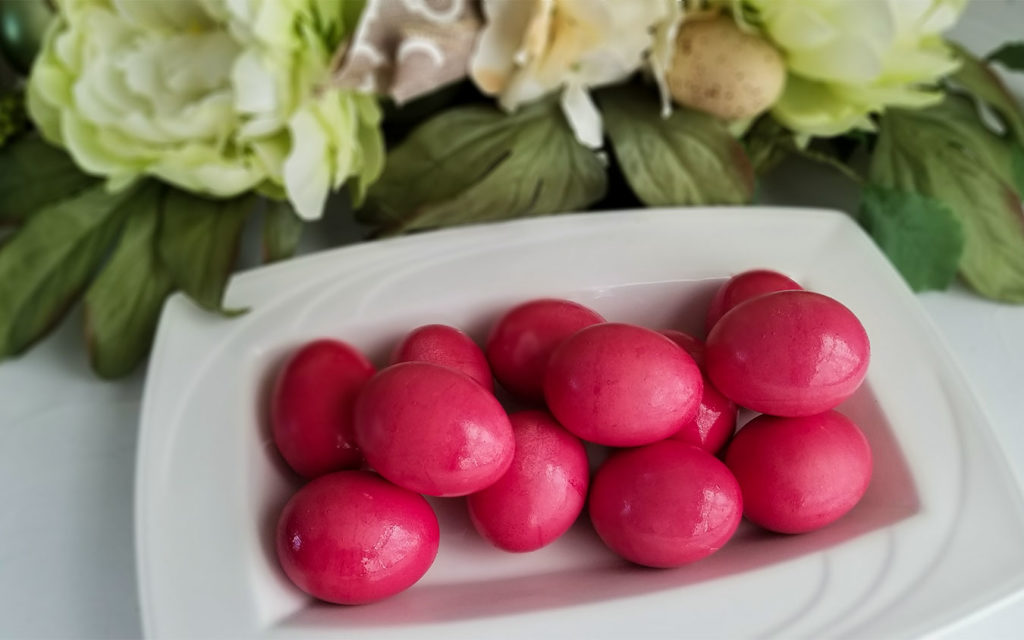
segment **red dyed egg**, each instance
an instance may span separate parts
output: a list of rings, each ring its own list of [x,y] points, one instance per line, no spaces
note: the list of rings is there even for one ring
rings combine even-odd
[[[582,328],[604,322],[603,318],[591,309],[574,302],[558,299],[541,299],[519,305],[510,310],[497,322],[487,341],[486,354],[495,376],[504,388],[520,398],[531,401],[543,401],[543,379],[550,355],[563,340]]]
[[[801,285],[783,274],[774,271],[761,269],[747,271],[736,275],[729,279],[718,289],[709,306],[706,318],[706,331],[710,332],[713,327],[724,314],[739,304],[752,298],[769,293],[788,290],[802,290]]]
[[[735,431],[738,412],[736,404],[720,393],[707,378],[704,378],[703,394],[696,415],[670,438],[694,445],[712,454],[718,453],[728,441]]]
[[[467,505],[472,522],[479,533],[499,548],[516,552],[532,551],[547,545],[566,532],[576,520],[584,505],[589,481],[588,459],[582,443],[543,411],[526,411],[510,415],[515,438],[515,454],[509,470],[490,487],[467,497]]]
[[[643,447],[622,451],[610,457],[594,476],[589,501],[589,514],[596,531],[604,542],[619,555],[637,564],[661,568],[676,567],[704,558],[724,546],[734,533],[740,521],[743,507],[739,485],[724,464],[708,453],[694,446],[671,440],[667,440]]]
[[[737,406],[717,390],[705,375],[703,379],[703,391],[699,408],[693,419],[688,422],[671,438],[697,446],[710,453],[715,454],[723,447],[735,430],[737,415]],[[702,341],[683,332],[674,330],[665,330],[660,332],[685,350],[695,361],[703,373],[705,345]]]
[[[493,391],[493,379],[489,366],[482,350],[468,335],[456,328],[447,325],[433,324],[419,327],[407,335],[396,347],[392,355],[392,363],[416,361],[428,362],[460,371],[476,381],[489,390]]]
[[[433,496],[461,496],[481,490],[492,484],[505,473],[513,459],[514,440],[511,426],[504,410],[492,394],[468,376],[448,368],[424,362],[409,362],[393,365],[383,370],[366,383],[356,404],[354,423],[355,437],[368,463],[385,478],[405,489]]]
[[[706,371],[714,386],[737,404],[759,412],[782,416],[799,416],[812,415],[834,408],[856,391],[867,373],[870,351],[868,336],[857,317],[847,308],[832,298],[808,291],[784,291],[754,298],[736,307],[722,317],[709,336],[706,345]]]
[[[364,604],[392,596],[414,584],[426,573],[436,557],[439,543],[439,528],[435,514],[422,496],[395,486],[374,474],[360,471],[341,471],[318,478],[303,487],[289,500],[279,518],[276,534],[276,550],[281,567],[295,585],[316,598],[337,604]]]
[[[872,454],[866,438],[853,422],[834,410],[812,416],[785,418],[764,415],[754,419],[738,432],[726,452],[725,461],[739,482],[743,494],[744,514],[751,521],[767,529],[783,533],[801,533],[815,530],[833,522],[851,510],[863,496],[869,484],[872,471]]]
[[[703,369],[704,365],[704,355],[705,347],[704,342],[684,332],[670,329],[659,332],[674,342],[688,353],[692,357],[699,368]]]
[[[374,368],[366,358],[352,347],[340,341],[324,339],[309,343],[297,351],[287,362],[277,379],[271,402],[271,421],[275,444],[287,463],[301,476],[314,477],[333,471],[357,467],[362,460],[352,435],[352,411],[358,393],[367,380],[374,374]]]
[[[545,397],[552,414],[568,430],[583,439],[598,444],[621,447],[637,446],[661,440],[675,433],[696,415],[702,392],[702,377],[692,358],[665,336],[648,329],[628,324],[606,323],[582,329],[566,340],[552,354],[545,378]]]

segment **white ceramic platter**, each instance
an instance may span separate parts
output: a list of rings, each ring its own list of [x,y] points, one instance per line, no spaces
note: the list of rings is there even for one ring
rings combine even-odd
[[[867,237],[844,214],[815,210],[742,208],[619,212],[565,216],[459,229],[354,246],[251,271],[233,280],[228,303],[253,308],[248,315],[228,321],[200,311],[179,295],[169,301],[162,317],[145,391],[137,466],[136,537],[143,623],[148,637],[500,638],[509,637],[905,637],[940,628],[1024,587],[1024,504],[973,395],[912,293]],[[443,531],[437,561],[419,584],[390,600],[356,608],[317,603],[293,588],[275,563],[272,535],[277,513],[298,484],[277,459],[266,425],[266,389],[283,357],[305,340],[334,336],[360,347],[379,363],[396,339],[415,326],[436,321],[463,327],[480,340],[503,309],[536,296],[563,296],[591,306],[610,319],[700,333],[704,308],[716,286],[731,274],[757,266],[777,269],[849,306],[862,320],[872,341],[873,357],[866,384],[841,409],[862,426],[875,452],[875,473],[866,497],[848,516],[824,530],[801,536],[773,536],[744,525],[722,552],[678,570],[646,570],[628,565],[606,551],[583,521],[551,547],[526,555],[497,552],[474,533],[460,500],[434,500]]]

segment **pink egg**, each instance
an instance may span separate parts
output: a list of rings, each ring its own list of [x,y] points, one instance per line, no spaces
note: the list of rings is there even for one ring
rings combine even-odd
[[[581,441],[565,430],[545,411],[525,411],[510,415],[515,438],[515,455],[511,466],[501,478],[488,488],[467,497],[467,504],[470,517],[477,531],[496,546],[509,551],[522,552],[538,549],[552,542],[568,530],[581,512],[585,501],[589,478],[588,458]]]
[[[419,327],[411,332],[397,345],[392,355],[392,363],[415,361],[428,362],[454,369],[467,375],[489,390],[493,391],[493,379],[489,366],[482,350],[468,335],[456,328],[447,325],[433,324]]]
[[[392,596],[410,587],[424,575],[435,559],[439,543],[439,527],[435,514],[422,496],[395,486],[372,473],[360,471],[341,471],[317,478],[303,487],[289,500],[279,518],[276,534],[277,555],[284,572],[295,585],[316,598],[337,604],[364,604]]]
[[[706,318],[706,331],[710,332],[713,327],[724,314],[742,302],[761,295],[778,291],[793,290],[802,290],[801,285],[783,274],[774,271],[761,269],[747,271],[736,275],[729,279],[718,289],[709,306]]]
[[[702,370],[704,366],[704,357],[705,347],[704,342],[688,334],[681,331],[668,329],[670,330],[662,330],[660,333],[670,339],[687,352]]]
[[[563,342],[551,356],[544,382],[545,398],[553,415],[568,430],[583,439],[598,444],[621,447],[639,446],[669,437],[695,416],[702,393],[702,376],[694,360],[669,339],[652,330],[627,324],[607,323],[582,329]]]
[[[468,376],[448,368],[424,362],[410,362],[393,365],[381,371],[365,385],[356,404],[354,424],[355,437],[369,464],[386,479],[406,489],[433,496],[461,496],[481,490],[492,484],[505,473],[512,461],[514,452],[514,436],[507,415],[493,395]]]
[[[718,453],[728,441],[735,431],[738,412],[736,404],[720,393],[705,376],[702,397],[696,415],[674,434],[670,438],[696,446],[712,454]]]
[[[600,315],[584,306],[567,300],[553,299],[539,299],[516,306],[507,312],[496,324],[487,340],[486,349],[487,358],[497,379],[508,391],[522,399],[530,401],[543,401],[543,382],[545,370],[551,353],[563,340],[582,328],[604,322]]]
[[[340,341],[325,339],[307,343],[290,358],[277,378],[271,401],[271,424],[276,447],[293,470],[306,477],[314,477],[336,470],[358,467],[362,459],[352,437],[352,411],[358,392],[374,372],[374,368],[366,358],[352,347]]]
[[[801,416],[817,414],[835,407],[855,392],[867,373],[870,351],[868,336],[860,322],[850,310],[832,298],[808,291],[784,291],[754,298],[736,307],[722,317],[709,336],[706,345],[706,371],[715,388],[738,404],[753,410],[778,416]]]
[[[742,489],[745,515],[751,521],[767,529],[782,533],[801,533],[811,531],[832,523],[851,510],[863,496],[869,484],[872,471],[872,454],[866,438],[853,422],[834,410],[808,417],[786,418],[763,415],[751,421],[739,431],[726,451],[725,461],[736,477]]]
[[[639,448],[622,451],[611,456],[594,476],[589,499],[589,514],[596,531],[607,546],[621,556],[637,564],[660,568],[676,567],[704,558],[724,546],[738,527],[743,507],[740,487],[725,465],[712,455],[694,446],[671,440],[667,440]]]
[[[677,432],[670,437],[696,446],[714,455],[723,447],[735,430],[737,415],[737,406],[714,387],[705,374],[703,380],[703,391],[700,405],[693,419],[689,421]],[[703,372],[705,345],[702,341],[683,332],[674,330],[665,330],[660,332],[681,347],[692,357]]]

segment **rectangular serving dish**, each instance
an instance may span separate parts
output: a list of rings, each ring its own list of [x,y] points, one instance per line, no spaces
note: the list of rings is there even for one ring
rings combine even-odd
[[[819,210],[751,207],[624,211],[569,215],[463,228],[350,246],[243,273],[232,280],[228,303],[253,309],[232,321],[204,313],[178,294],[166,304],[152,355],[142,413],[136,485],[136,540],[143,623],[147,637],[376,638],[618,637],[640,635],[711,637],[906,637],[942,627],[1024,587],[1024,504],[978,404],[918,301],[869,238],[843,213]],[[592,307],[609,319],[700,333],[704,309],[717,285],[734,273],[757,266],[777,269],[847,305],[860,317],[872,341],[872,360],[866,383],[840,410],[862,425],[875,453],[875,474],[865,498],[851,513],[827,529],[800,536],[773,536],[744,525],[722,552],[677,570],[656,571],[630,566],[604,549],[584,521],[546,549],[528,554],[506,554],[487,545],[471,528],[461,500],[434,500],[443,533],[438,559],[419,584],[390,600],[358,608],[319,604],[293,588],[275,563],[272,535],[277,513],[298,485],[274,452],[266,417],[267,387],[282,359],[299,344],[316,337],[335,337],[355,344],[381,365],[392,344],[410,328],[433,321],[457,325],[481,340],[495,318],[512,304],[540,296],[567,297]]]

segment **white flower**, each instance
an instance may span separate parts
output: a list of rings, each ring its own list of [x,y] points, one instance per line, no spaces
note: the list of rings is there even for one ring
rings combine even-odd
[[[792,129],[805,134],[829,136],[843,133],[853,128],[872,128],[870,115],[890,106],[921,107],[936,101],[940,96],[928,86],[957,67],[956,62],[940,35],[953,25],[966,4],[966,0],[748,0],[745,6],[754,11],[754,23],[783,52],[789,72],[785,90],[773,111],[777,118]]]
[[[106,176],[115,188],[148,174],[191,191],[218,196],[232,196],[254,188],[289,199],[304,218],[318,218],[329,192],[354,176],[357,198],[380,171],[383,163],[378,110],[374,98],[327,86],[333,53],[354,24],[353,4],[322,0],[62,0],[29,81],[29,111],[46,138],[65,147],[86,172]]]
[[[646,53],[654,46],[654,30],[675,14],[675,0],[482,0],[487,21],[471,61],[471,77],[483,92],[498,96],[501,107],[510,110],[557,90],[562,90],[562,106],[580,143],[593,147],[601,146],[602,130],[600,115],[587,92],[589,88],[621,81],[640,68]]]

